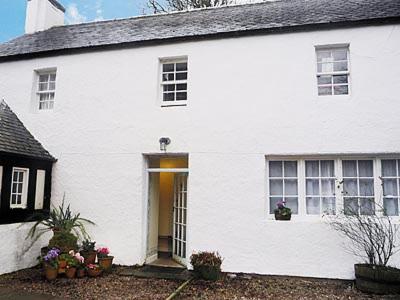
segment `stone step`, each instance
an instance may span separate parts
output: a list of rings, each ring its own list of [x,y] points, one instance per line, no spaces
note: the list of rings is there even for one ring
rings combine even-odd
[[[145,266],[137,268],[133,268],[124,270],[119,273],[120,276],[132,276],[142,278],[150,278],[165,279],[178,280],[185,281],[193,277],[192,272],[186,269],[181,268],[161,267],[145,265]]]

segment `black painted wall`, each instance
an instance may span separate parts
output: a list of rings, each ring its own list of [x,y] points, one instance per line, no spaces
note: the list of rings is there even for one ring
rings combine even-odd
[[[53,162],[51,161],[40,160],[14,155],[4,154],[0,154],[0,166],[3,166],[3,171],[0,200],[0,224],[7,224],[23,222],[30,220],[36,220],[40,218],[40,214],[46,216],[50,208],[51,190],[51,175]],[[13,167],[29,168],[29,176],[27,202],[27,209],[10,209],[10,200],[12,176],[12,171]],[[38,169],[46,171],[45,179],[44,200],[43,210],[37,211],[34,210],[35,204],[36,177]]]

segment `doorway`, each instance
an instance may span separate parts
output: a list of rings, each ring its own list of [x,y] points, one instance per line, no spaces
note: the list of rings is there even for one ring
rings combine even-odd
[[[147,158],[148,166],[148,192],[147,215],[147,233],[146,264],[169,267],[185,267],[187,263],[187,205],[188,199],[187,195],[188,177],[188,156],[150,156]]]

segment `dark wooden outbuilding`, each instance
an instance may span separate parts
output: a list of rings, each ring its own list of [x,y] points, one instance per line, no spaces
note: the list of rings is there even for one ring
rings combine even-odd
[[[40,213],[47,214],[50,208],[52,167],[56,159],[36,140],[6,103],[3,100],[0,104],[0,224],[6,224],[23,222],[32,217]]]

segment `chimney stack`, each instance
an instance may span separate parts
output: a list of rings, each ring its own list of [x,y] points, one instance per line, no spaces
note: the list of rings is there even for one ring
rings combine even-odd
[[[27,0],[27,6],[25,28],[25,33],[29,34],[48,29],[54,26],[64,25],[64,21],[65,9],[57,0]]]

